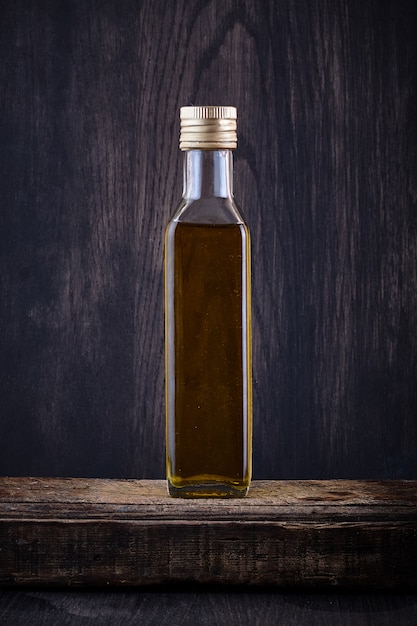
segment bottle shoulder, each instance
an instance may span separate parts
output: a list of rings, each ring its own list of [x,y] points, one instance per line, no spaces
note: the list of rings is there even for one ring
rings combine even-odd
[[[212,196],[214,197],[204,197],[191,200],[183,199],[178,206],[173,216],[171,221],[192,223],[199,224],[245,224],[245,220],[240,209],[232,197],[225,198]]]

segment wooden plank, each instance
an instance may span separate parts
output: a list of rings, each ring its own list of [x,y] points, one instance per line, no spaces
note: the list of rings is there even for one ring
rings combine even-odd
[[[246,587],[235,588],[198,586],[187,587],[170,585],[157,588],[147,588],[123,590],[119,588],[100,593],[95,590],[7,589],[0,590],[0,625],[5,626],[83,626],[90,624],[104,626],[170,626],[174,625],[199,626],[225,625],[232,626],[274,625],[333,626],[415,626],[417,622],[417,598],[414,594],[370,593],[359,592],[355,593],[331,592],[312,593],[305,590],[270,590],[267,594],[264,588]]]
[[[247,498],[239,500],[188,500],[172,499],[167,495],[164,481],[126,480],[25,478],[0,478],[0,584],[5,585],[49,585],[68,586],[141,585],[174,582],[223,583],[252,585],[368,587],[383,588],[416,588],[417,582],[417,481],[255,481]]]

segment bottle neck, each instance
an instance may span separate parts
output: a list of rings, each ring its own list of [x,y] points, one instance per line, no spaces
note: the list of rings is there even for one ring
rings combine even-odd
[[[194,200],[206,197],[212,197],[231,198],[233,194],[233,156],[231,150],[188,150],[184,152],[184,176],[183,197],[187,200]]]

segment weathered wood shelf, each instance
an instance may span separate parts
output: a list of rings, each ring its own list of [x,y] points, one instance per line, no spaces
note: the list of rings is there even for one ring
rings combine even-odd
[[[41,585],[70,586],[138,585],[186,582],[315,587],[320,586],[395,588],[417,588],[417,481],[255,481],[247,497],[240,500],[174,500],[167,495],[164,481],[30,478],[0,478],[0,585]]]

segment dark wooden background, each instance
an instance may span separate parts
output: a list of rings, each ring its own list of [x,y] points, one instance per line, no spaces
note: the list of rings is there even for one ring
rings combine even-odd
[[[414,0],[252,0],[154,0],[0,0],[0,408],[0,474],[159,478],[164,476],[163,229],[182,193],[182,157],[178,150],[179,106],[186,104],[233,104],[239,109],[239,146],[235,156],[235,191],[253,232],[254,478],[417,478],[417,8]]]

